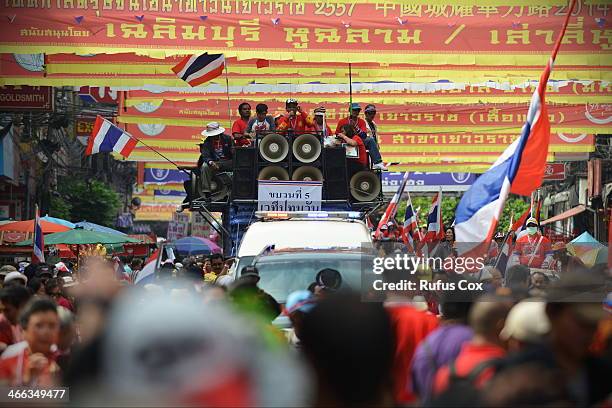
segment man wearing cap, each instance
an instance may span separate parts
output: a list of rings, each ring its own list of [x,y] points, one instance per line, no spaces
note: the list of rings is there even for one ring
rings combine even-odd
[[[377,126],[374,120],[377,112],[375,105],[371,104],[367,104],[364,110],[365,120],[367,131],[367,137],[370,138],[370,137],[374,139],[374,141],[378,143],[377,134]]]
[[[199,145],[201,154],[197,164],[201,174],[200,181],[201,192],[205,197],[209,197],[212,191],[211,185],[212,183],[213,173],[224,171],[229,171],[232,169],[233,147],[233,141],[231,137],[223,132],[226,130],[220,126],[218,122],[212,122],[207,124],[207,128],[200,133],[204,136]]]
[[[336,134],[341,134],[345,125],[351,125],[355,130],[355,134],[359,136],[363,140],[365,147],[369,152],[369,154],[372,159],[374,169],[383,170],[387,170],[387,169],[382,162],[382,158],[379,149],[375,140],[367,137],[367,129],[366,122],[358,116],[361,110],[359,103],[351,103],[349,116],[340,120],[338,123],[336,130]]]
[[[316,306],[316,298],[309,290],[299,290],[289,294],[286,301],[284,313],[288,316],[293,327],[288,329],[283,329],[283,331],[289,344],[297,349],[301,349],[301,337],[304,317]]]
[[[538,226],[538,222],[533,216],[527,220],[526,225],[527,234],[518,238],[514,250],[514,263],[516,263],[518,257],[518,263],[531,268],[548,268],[552,260],[552,253],[550,240],[542,235],[539,231]]]
[[[291,98],[286,100],[286,110],[288,114],[279,119],[278,124],[277,131],[282,132],[292,131],[297,135],[303,133],[313,126],[313,119],[304,112],[301,109],[296,99]]]

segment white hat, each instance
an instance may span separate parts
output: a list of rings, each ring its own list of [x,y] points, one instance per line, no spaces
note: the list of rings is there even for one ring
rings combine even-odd
[[[221,127],[219,123],[217,122],[210,122],[209,124],[208,122],[206,129],[201,132],[201,135],[206,136],[204,137],[215,136],[221,134],[225,132],[225,128]]]
[[[518,303],[511,309],[505,321],[505,325],[500,333],[501,340],[509,340],[511,337],[524,342],[535,343],[541,342],[546,334],[550,331],[550,323],[545,311],[546,303],[543,299],[530,299]]]
[[[15,271],[8,273],[5,277],[4,282],[5,284],[11,281],[16,279],[20,279],[23,281],[24,285],[27,285],[27,277],[23,274],[19,272]]]

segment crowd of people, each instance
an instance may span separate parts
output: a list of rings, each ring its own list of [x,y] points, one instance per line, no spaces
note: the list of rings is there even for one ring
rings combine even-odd
[[[453,290],[387,290],[384,302],[370,302],[356,293],[344,290],[337,270],[321,270],[311,286],[289,294],[283,305],[259,287],[260,277],[255,267],[246,268],[235,276],[228,275],[233,259],[215,255],[207,257],[187,257],[163,262],[156,281],[143,285],[130,285],[118,278],[113,262],[94,255],[82,261],[76,274],[71,265],[4,265],[0,270],[3,280],[0,292],[0,383],[7,386],[68,386],[74,403],[190,405],[225,406],[265,405],[288,406],[517,406],[521,405],[584,406],[611,403],[612,387],[608,377],[612,369],[612,303],[608,270],[568,264],[557,280],[550,281],[545,274],[531,274],[526,266],[517,264],[498,277],[491,267],[479,276],[467,276],[444,270],[433,271],[431,282],[455,282],[461,279],[487,281],[483,288],[466,293]],[[423,279],[399,270],[387,270],[382,277],[388,281]],[[292,323],[287,328],[271,323],[283,315]],[[135,275],[142,266],[140,259],[128,264]]]

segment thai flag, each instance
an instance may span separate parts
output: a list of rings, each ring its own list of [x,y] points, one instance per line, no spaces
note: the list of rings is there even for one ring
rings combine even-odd
[[[158,248],[148,259],[143,269],[139,271],[134,280],[134,284],[143,285],[153,282],[155,278],[155,274],[157,259],[160,253]]]
[[[196,86],[209,81],[221,75],[225,67],[225,60],[223,54],[211,54],[205,53],[201,55],[191,55],[186,57],[180,62],[172,68],[172,71],[181,79],[187,82],[191,86]]]
[[[408,194],[406,210],[403,226],[404,226],[402,236],[404,243],[408,246],[410,250],[414,250],[415,246],[414,243],[413,234],[417,232],[418,228],[417,215],[413,208],[412,202],[409,194]]]
[[[396,192],[392,198],[378,224],[375,235],[376,239],[380,238],[381,232],[381,227],[386,224],[392,219],[394,219],[397,212],[397,206],[400,198],[404,190],[406,185],[409,178],[409,172],[405,172],[402,180]]]
[[[456,210],[456,221],[455,230],[459,254],[474,250],[485,251],[497,226],[506,199],[509,193],[528,196],[542,184],[550,140],[550,124],[545,101],[545,89],[549,77],[575,1],[572,0],[571,6],[548,63],[541,75],[537,89],[532,96],[527,115],[527,120],[522,129],[520,137],[508,147],[490,168],[480,176],[463,196]]]
[[[441,240],[444,236],[443,224],[441,212],[442,198],[442,192],[440,191],[433,197],[431,206],[428,214],[427,221],[427,231],[425,235],[425,242],[432,242]]]
[[[97,116],[91,136],[89,138],[88,145],[85,152],[86,156],[92,154],[110,152],[116,152],[127,158],[133,150],[139,141],[126,132],[100,116]]]
[[[44,248],[44,238],[42,229],[40,221],[39,210],[37,205],[35,211],[35,223],[34,227],[33,248],[33,254],[32,263],[45,263]]]

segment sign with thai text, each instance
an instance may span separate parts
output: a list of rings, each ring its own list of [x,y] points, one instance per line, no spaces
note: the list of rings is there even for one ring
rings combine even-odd
[[[323,182],[283,181],[260,181],[258,183],[258,211],[321,211],[322,188]]]

